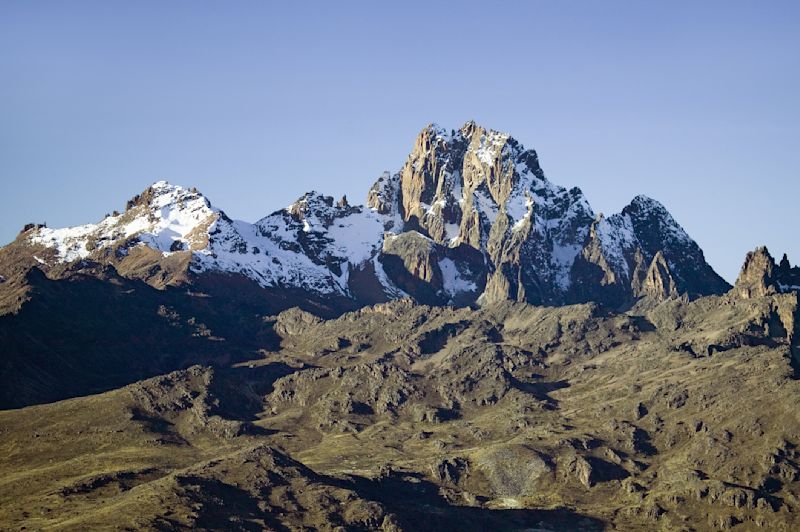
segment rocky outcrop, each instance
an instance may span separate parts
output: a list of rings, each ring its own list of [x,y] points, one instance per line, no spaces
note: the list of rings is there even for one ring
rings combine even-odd
[[[488,447],[477,452],[475,460],[491,486],[494,493],[499,497],[521,497],[534,494],[546,478],[552,476],[553,468],[550,458],[525,445],[515,445],[511,444]]]
[[[686,294],[691,298],[712,294],[722,294],[731,286],[723,279],[707,264],[703,252],[697,244],[675,220],[660,202],[644,196],[637,196],[620,214],[629,217],[639,246],[646,259],[650,259],[660,252],[665,262],[669,267],[678,293]]]
[[[774,294],[800,290],[800,267],[792,267],[785,253],[780,264],[776,264],[774,259],[766,247],[762,246],[747,254],[746,258],[736,282],[734,292],[737,296],[745,299],[761,297]]]
[[[484,290],[478,301],[484,304],[507,299],[543,304],[596,301],[615,307],[645,295],[661,299],[685,293],[690,297],[725,292],[730,286],[707,265],[703,253],[660,203],[639,195],[620,213],[607,218],[596,217],[578,188],[567,190],[546,180],[534,150],[527,150],[512,137],[468,122],[459,130],[449,132],[432,125],[421,131],[408,160],[399,174],[382,176],[370,191],[370,206],[400,222],[406,230],[416,230],[444,248],[464,244],[485,256]]]
[[[738,278],[735,285],[735,290],[736,294],[745,299],[763,296],[776,293],[776,283],[775,274],[776,266],[773,258],[769,253],[766,247],[760,247],[755,250],[748,253]]]
[[[408,229],[414,228],[444,247],[466,245],[486,256],[485,289],[481,303],[509,299],[546,303],[561,303],[568,280],[569,267],[584,241],[593,217],[591,210],[579,189],[566,190],[546,180],[535,152],[527,149],[507,134],[485,129],[470,121],[459,130],[448,133],[432,124],[420,133],[410,157],[399,174],[400,197],[397,213]]]
[[[644,281],[642,285],[642,294],[657,300],[661,301],[678,296],[678,291],[675,282],[670,272],[669,266],[661,251],[658,251],[646,273]]]
[[[410,231],[396,235],[388,234],[384,240],[380,259],[389,278],[401,289],[410,294],[414,294],[418,299],[429,303],[436,300],[436,295],[443,289],[443,278],[439,263],[443,255],[440,246],[427,237],[415,231]]]

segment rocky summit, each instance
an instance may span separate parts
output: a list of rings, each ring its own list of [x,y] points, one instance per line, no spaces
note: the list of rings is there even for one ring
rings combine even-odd
[[[638,195],[618,214],[596,215],[579,188],[566,189],[547,180],[535,152],[508,135],[469,122],[457,130],[425,126],[400,170],[378,177],[362,206],[313,192],[253,223],[234,220],[197,190],[159,181],[98,222],[59,230],[32,222],[0,254],[0,529],[289,530],[796,530],[800,528],[800,343],[800,268],[760,247],[749,253],[733,288],[708,265],[699,246],[658,201]]]

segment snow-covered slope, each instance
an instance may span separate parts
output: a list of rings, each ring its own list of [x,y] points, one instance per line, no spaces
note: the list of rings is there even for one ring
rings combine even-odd
[[[254,223],[232,220],[199,192],[160,181],[132,200],[124,213],[106,217],[98,223],[63,229],[38,228],[28,237],[31,244],[54,250],[56,262],[67,263],[84,260],[101,260],[111,253],[124,256],[137,248],[146,247],[159,252],[164,257],[182,253],[191,253],[190,268],[193,273],[212,271],[245,275],[265,287],[288,287],[305,289],[322,294],[349,295],[348,280],[350,272],[374,258],[381,245],[386,217],[360,206],[334,205],[332,198],[313,193],[307,194],[293,204]]]
[[[215,270],[241,273],[255,280],[263,286],[282,286],[306,289],[323,294],[350,295],[349,276],[352,270],[361,268],[375,257],[381,245],[385,222],[383,216],[361,206],[354,207],[344,204],[335,205],[332,198],[311,192],[293,204],[266,217],[253,224],[237,221],[212,227],[209,246],[199,254],[194,267],[196,271]]]
[[[126,213],[108,216],[98,223],[62,229],[39,228],[30,238],[31,242],[55,249],[60,260],[68,262],[89,257],[96,251],[130,239],[134,239],[156,250],[168,253],[185,249],[201,249],[206,246],[208,230],[218,219],[221,211],[212,207],[206,198],[195,191],[189,190],[160,181],[152,185],[147,191],[130,202]]]

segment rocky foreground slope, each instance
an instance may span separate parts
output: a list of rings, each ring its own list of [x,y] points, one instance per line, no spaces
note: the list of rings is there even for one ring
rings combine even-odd
[[[257,320],[266,331],[237,364],[220,359],[95,395],[0,412],[0,521],[4,528],[84,530],[88,528],[280,530],[320,529],[375,530],[721,530],[796,530],[800,524],[800,421],[797,410],[800,388],[796,375],[798,300],[795,291],[757,293],[772,260],[764,249],[751,255],[736,288],[726,295],[662,301],[645,298],[625,313],[612,312],[594,303],[550,308],[503,301],[479,309],[423,306],[408,299],[371,306],[328,321],[296,308]],[[159,318],[177,330],[198,325],[193,316],[169,312]],[[200,334],[192,351],[202,355],[203,346],[227,343]],[[102,339],[110,356],[131,338]],[[761,276],[754,268],[759,261],[767,265]]]

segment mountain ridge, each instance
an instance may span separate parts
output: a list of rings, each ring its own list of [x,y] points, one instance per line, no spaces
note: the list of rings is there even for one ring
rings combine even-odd
[[[198,191],[158,181],[127,203],[125,212],[109,215],[98,223],[57,230],[39,226],[27,227],[15,243],[26,247],[37,265],[57,276],[63,265],[88,261],[114,265],[126,276],[141,279],[157,287],[190,282],[192,277],[212,272],[246,276],[264,288],[301,290],[321,299],[346,299],[355,307],[407,296],[428,304],[481,304],[508,299],[538,304],[555,305],[595,301],[614,308],[627,305],[646,295],[660,299],[725,293],[730,287],[706,262],[701,249],[660,203],[639,194],[620,212],[610,216],[596,215],[579,188],[564,188],[546,179],[535,150],[528,149],[508,134],[483,128],[471,120],[459,129],[448,132],[432,123],[422,130],[400,172],[382,174],[368,191],[366,205],[354,205],[311,190],[287,207],[251,223],[232,219]]]

